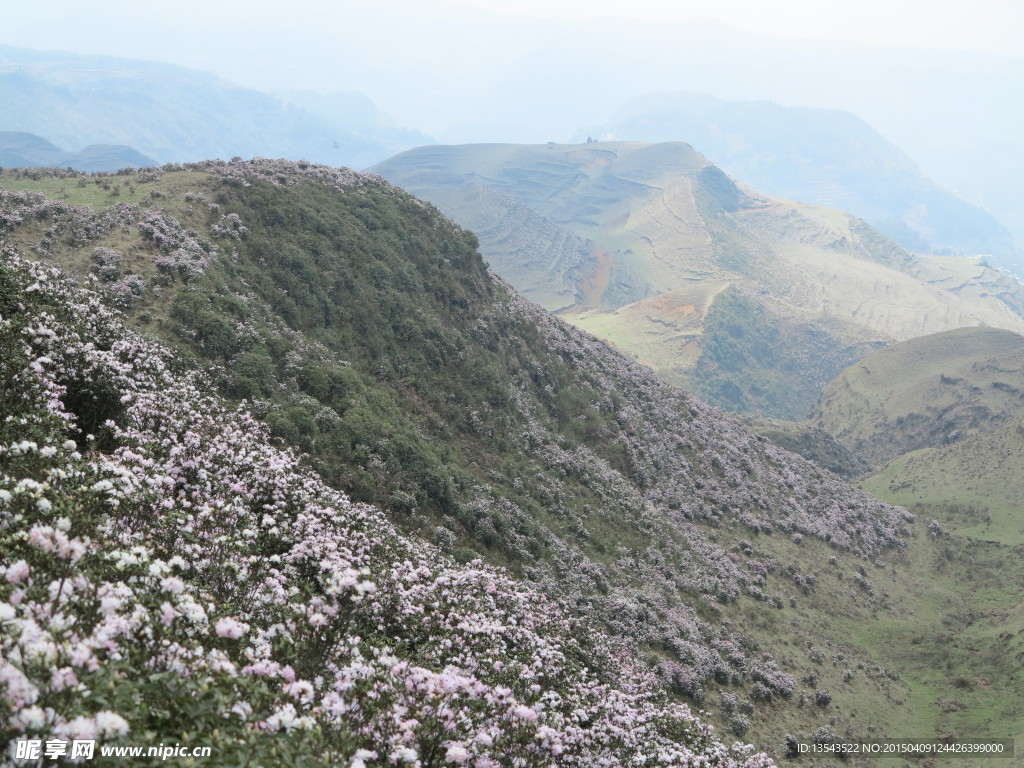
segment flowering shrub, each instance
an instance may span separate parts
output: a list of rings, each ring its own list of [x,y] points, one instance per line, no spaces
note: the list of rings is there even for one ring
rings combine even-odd
[[[149,207],[143,214],[137,225],[140,232],[157,246],[159,253],[154,262],[158,270],[166,274],[177,274],[186,279],[197,277],[202,274],[212,258],[217,255],[217,249],[193,230],[186,229],[178,220],[157,207]]]
[[[211,232],[218,236],[239,240],[248,230],[237,213],[230,213],[221,217],[216,224],[211,225]]]
[[[107,282],[112,282],[118,279],[122,263],[124,259],[122,254],[112,249],[103,247],[95,248],[91,257],[91,271],[101,280]]]
[[[124,308],[129,308],[135,306],[143,296],[145,291],[145,281],[141,276],[132,274],[108,285],[107,289],[113,303],[117,306]]]
[[[771,761],[741,746],[726,747],[683,705],[668,705],[656,694],[652,677],[611,642],[567,615],[563,608],[478,561],[459,567],[431,547],[400,536],[375,508],[354,503],[300,467],[293,453],[270,446],[265,429],[245,412],[228,410],[197,374],[181,373],[167,351],[126,331],[95,295],[70,288],[53,270],[28,264],[5,247],[0,268],[0,589],[0,724],[6,740],[22,737],[98,738],[105,742],[156,737],[213,745],[220,761],[272,764],[288,758],[304,764],[365,765],[766,766]]]
[[[4,211],[0,219],[0,234],[13,230],[23,224],[30,222],[49,224],[35,249],[41,253],[47,254],[52,246],[61,241],[72,247],[81,247],[115,229],[124,231],[137,215],[137,206],[126,203],[120,203],[97,212],[89,206],[76,206],[49,199],[39,192],[13,192],[0,188],[0,210]]]

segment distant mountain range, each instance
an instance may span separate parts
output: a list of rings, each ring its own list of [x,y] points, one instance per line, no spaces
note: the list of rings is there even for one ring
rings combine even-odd
[[[29,50],[0,45],[0,97],[7,108],[0,115],[0,131],[30,132],[73,152],[92,144],[129,145],[159,163],[234,156],[281,157],[363,168],[406,149],[434,142],[430,135],[399,126],[362,93],[284,89],[268,93],[232,84],[213,74],[154,62]],[[861,217],[912,251],[990,256],[993,263],[1024,274],[1022,252],[1005,227],[1018,219],[1004,178],[970,189],[976,199],[993,200],[1004,222],[954,196],[923,176],[910,158],[854,115],[839,110],[790,108],[766,101],[725,101],[697,93],[666,93],[633,100],[606,121],[576,136],[611,134],[630,141],[687,141],[732,175],[767,193],[847,210]],[[475,136],[507,136],[506,125],[492,125],[489,118],[475,130]],[[481,118],[508,110],[489,103],[479,109]],[[520,87],[505,95],[512,103],[523,98]]]
[[[804,418],[828,380],[876,346],[962,326],[986,325],[1024,331],[1024,288],[1015,280],[970,258],[913,256],[863,221],[840,211],[765,196],[735,182],[686,143],[599,142],[579,145],[476,145],[423,147],[395,156],[371,170],[429,200],[481,237],[481,249],[496,271],[536,302],[637,356],[663,374],[723,408],[788,418]]]
[[[229,83],[209,73],[154,62],[28,50],[0,45],[0,130],[33,133],[61,146],[75,148],[98,144],[127,144],[160,163],[185,161],[211,157],[259,156],[301,159],[359,168],[382,159],[400,150],[431,142],[429,136],[396,126],[360,94],[314,94],[299,91],[280,97]]]
[[[607,123],[580,133],[578,138],[610,134],[617,139],[656,142],[686,140],[732,176],[768,194],[846,210],[868,221],[907,249],[923,253],[991,255],[993,262],[1024,273],[1022,253],[1007,230],[989,213],[954,196],[924,176],[910,157],[885,139],[863,120],[843,110],[786,107],[769,101],[727,101],[697,93],[671,93],[637,99],[616,112]]]
[[[1024,81],[1024,58],[1014,56],[768,36],[741,31],[710,20],[630,19],[610,17],[576,20],[493,15],[486,20],[490,46],[514,46],[501,37],[521,41],[516,55],[503,51],[505,59],[489,58],[477,67],[467,66],[437,89],[425,88],[426,72],[399,86],[420,111],[463,111],[463,118],[449,129],[432,131],[445,143],[493,141],[533,143],[574,137],[581,126],[599,125],[616,109],[643,95],[681,91],[706,93],[734,101],[770,100],[780,104],[849,110],[914,158],[928,178],[988,210],[1011,232],[1018,247],[1024,247],[1024,217],[1018,183],[1024,172],[1024,146],[1018,126],[1024,123],[1024,100],[1015,97]],[[489,63],[487,90],[480,96],[469,90]],[[694,137],[674,135],[655,138],[695,142]],[[455,36],[463,30],[455,25],[438,33]],[[505,34],[514,22],[518,37]],[[431,37],[430,47],[441,44]]]
[[[38,136],[29,133],[0,131],[0,166],[13,167],[48,167],[71,168],[87,172],[112,171],[130,167],[143,167],[156,165],[156,161],[142,154],[131,147],[122,145],[90,145],[78,152],[68,152]]]
[[[420,129],[446,143],[570,141],[580,126],[601,125],[614,110],[643,95],[685,90],[732,100],[771,100],[780,104],[849,110],[915,159],[926,177],[994,214],[1024,248],[1024,209],[1018,183],[1024,175],[1024,100],[1015,97],[1024,81],[1024,62],[1015,49],[992,40],[991,50],[1013,50],[1011,55],[790,38],[745,32],[708,19],[540,18],[523,13],[488,11],[468,3],[391,0],[384,4],[348,3],[319,8],[314,17],[282,21],[270,5],[253,6],[245,19],[244,34],[225,35],[239,20],[229,9],[209,4],[201,26],[186,13],[181,18],[159,17],[160,35],[154,35],[146,10],[119,14],[116,26],[102,13],[77,10],[71,25],[8,21],[4,42],[27,47],[74,50],[82,46],[193,66],[197,61],[226,79],[268,89],[354,90],[369,96],[403,126]],[[73,149],[89,143],[127,143],[162,161],[161,156],[129,138],[100,138],[77,145],[35,127],[0,128],[26,130]]]

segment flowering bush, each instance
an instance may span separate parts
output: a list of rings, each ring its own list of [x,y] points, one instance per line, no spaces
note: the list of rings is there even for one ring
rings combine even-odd
[[[211,232],[218,236],[239,240],[249,230],[244,225],[240,217],[237,213],[230,213],[220,217],[217,223],[211,225]]]
[[[157,207],[149,207],[143,214],[137,225],[139,231],[156,245],[159,252],[154,262],[158,270],[166,274],[177,274],[186,279],[196,277],[202,274],[212,258],[217,255],[217,249],[193,230],[186,229],[178,220]]]
[[[28,222],[48,224],[35,250],[43,254],[50,254],[49,249],[60,241],[72,247],[81,247],[115,229],[123,231],[134,221],[137,214],[137,206],[126,203],[120,203],[97,212],[90,206],[76,206],[49,199],[39,192],[13,192],[0,188],[0,234],[11,231]]]
[[[4,247],[0,275],[0,722],[6,740],[22,737],[98,738],[106,742],[155,738],[213,744],[222,763],[236,762],[365,765],[765,766],[771,761],[740,746],[726,747],[683,705],[668,705],[656,694],[652,677],[612,643],[550,601],[478,561],[459,567],[428,545],[405,539],[372,507],[354,503],[299,466],[295,454],[270,446],[265,429],[243,410],[232,411],[210,393],[201,376],[181,371],[164,348],[129,333],[95,295],[71,288],[54,270],[26,263]]]
[[[91,271],[98,276],[100,280],[107,282],[112,282],[118,279],[124,257],[120,252],[109,248],[100,247],[93,250],[91,258]]]

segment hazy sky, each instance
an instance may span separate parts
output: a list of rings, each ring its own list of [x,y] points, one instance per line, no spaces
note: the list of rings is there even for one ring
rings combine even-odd
[[[621,17],[623,36],[642,49],[645,36],[682,33],[679,45],[704,44],[715,31],[687,40],[680,19],[710,19],[745,33],[810,40],[849,41],[879,45],[955,49],[1024,57],[1024,0],[288,0],[175,0],[174,4],[121,0],[18,2],[1,0],[0,43],[24,47],[157,60],[211,71],[229,80],[260,89],[356,90],[365,93],[399,122],[444,137],[451,126],[465,120],[452,93],[462,93],[471,104],[536,52],[562,47],[578,52],[587,37],[594,41],[590,53],[615,55],[617,26],[594,21],[599,17]],[[783,89],[737,89],[713,94],[727,98],[790,99]],[[794,104],[858,109],[858,104],[837,99],[827,104],[827,95],[806,97]],[[675,20],[661,27],[642,26],[648,19]],[[678,88],[702,88],[702,83],[681,83]],[[671,41],[662,41],[664,55],[670,55]],[[644,82],[635,83],[636,95],[644,91]],[[650,56],[652,76],[659,65]]]
[[[373,0],[289,0],[288,4],[273,0],[178,0],[172,4],[139,2],[135,0],[50,0],[43,2],[4,2],[0,41],[34,47],[49,45],[75,49],[143,50],[148,43],[158,49],[177,37],[186,50],[190,47],[178,31],[213,26],[223,38],[258,28],[275,28],[284,33],[306,30],[313,36],[330,28],[343,40],[347,18],[357,28],[369,8],[393,12],[394,21],[425,11],[437,27],[449,23],[452,5],[473,6],[502,13],[576,19],[604,16],[683,19],[699,17],[716,19],[741,30],[773,35],[830,40],[848,40],[889,45],[950,48],[1024,56],[1024,2],[1017,0],[452,0]],[[431,24],[420,28],[424,35],[432,34]]]
[[[657,19],[714,18],[741,30],[772,35],[831,40],[845,40],[889,45],[948,48],[1024,56],[1024,0],[785,0],[592,0],[454,0],[462,3],[501,12],[577,19],[611,16]]]

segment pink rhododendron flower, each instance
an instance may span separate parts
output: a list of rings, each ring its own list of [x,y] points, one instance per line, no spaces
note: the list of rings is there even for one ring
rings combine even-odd
[[[225,637],[231,639],[237,639],[242,637],[248,630],[248,625],[229,617],[218,619],[215,625],[215,631],[218,637]]]
[[[470,755],[467,749],[461,743],[454,743],[449,745],[445,755],[446,760],[457,765],[464,765],[468,760]]]
[[[18,584],[27,578],[31,569],[25,560],[20,560],[7,567],[5,576],[7,581],[12,584]]]

